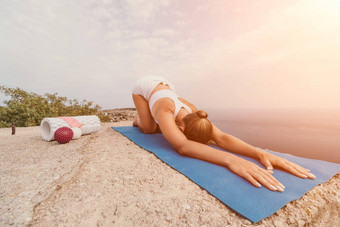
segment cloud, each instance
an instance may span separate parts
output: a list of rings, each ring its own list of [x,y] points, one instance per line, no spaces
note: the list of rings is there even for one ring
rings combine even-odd
[[[180,64],[184,65],[189,56],[185,52],[191,49],[189,39],[182,39],[171,25],[157,18],[165,18],[167,9],[172,6],[169,1],[79,1],[75,2],[63,1],[47,1],[8,2],[3,6],[0,17],[2,40],[0,47],[2,52],[0,57],[5,60],[0,63],[1,74],[5,76],[4,84],[13,87],[18,86],[38,93],[55,92],[72,97],[100,100],[103,106],[117,105],[131,106],[130,87],[137,78],[146,74],[175,75]],[[115,100],[116,104],[105,98],[112,96],[120,91],[123,99]]]
[[[243,1],[192,1],[142,0],[118,1],[114,0],[61,1],[45,0],[31,1],[5,1],[0,10],[0,32],[1,36],[0,49],[0,74],[5,75],[4,84],[10,86],[17,86],[40,93],[49,92],[58,92],[67,96],[94,100],[106,108],[113,107],[132,106],[130,88],[136,79],[147,74],[161,75],[173,81],[181,95],[202,106],[212,105],[218,106],[222,103],[231,106],[265,106],[276,105],[275,101],[269,99],[267,95],[277,96],[283,105],[291,105],[284,92],[288,89],[298,92],[303,86],[308,96],[318,83],[330,89],[318,89],[315,94],[321,94],[323,100],[334,90],[334,84],[339,85],[334,75],[339,75],[339,66],[336,61],[339,57],[339,21],[337,1],[286,1],[282,2],[252,1],[245,5]],[[330,82],[320,80],[320,74],[325,74]],[[202,97],[197,91],[207,92],[207,97]],[[112,99],[117,94],[122,98]]]
[[[200,100],[206,105],[215,106],[219,103],[226,102],[233,106],[251,106],[255,107],[262,106],[292,106],[296,107],[324,105],[330,107],[336,105],[334,99],[329,99],[334,95],[336,87],[340,85],[340,80],[335,76],[340,74],[340,65],[336,63],[340,56],[340,34],[337,29],[340,25],[340,19],[337,12],[340,8],[322,1],[299,1],[294,5],[277,9],[268,15],[265,22],[249,31],[238,35],[232,39],[221,37],[213,39],[208,47],[200,52],[206,52],[205,58],[198,63],[203,66],[196,74],[202,74],[201,78],[209,78],[206,83],[212,91],[220,91],[220,95],[215,93],[216,101]],[[228,97],[234,97],[232,102]],[[193,97],[196,102],[200,99]]]

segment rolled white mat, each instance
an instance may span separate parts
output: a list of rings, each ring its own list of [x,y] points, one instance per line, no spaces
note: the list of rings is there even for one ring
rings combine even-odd
[[[43,139],[47,141],[55,140],[54,139],[54,134],[55,132],[58,128],[66,126],[66,127],[70,127],[68,123],[64,120],[59,118],[44,118],[42,121],[40,126]],[[100,119],[95,115],[90,115],[86,116],[78,116],[72,117],[84,125],[80,128],[82,132],[82,135],[87,134],[89,134],[100,130],[101,124]]]

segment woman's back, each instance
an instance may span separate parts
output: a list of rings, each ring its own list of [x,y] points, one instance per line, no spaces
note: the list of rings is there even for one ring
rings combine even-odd
[[[151,94],[149,102],[149,105],[151,113],[157,123],[156,115],[157,116],[158,111],[168,111],[170,110],[174,115],[175,119],[180,118],[180,119],[187,114],[196,111],[197,108],[191,103],[185,99],[181,98],[176,94],[171,89],[168,85],[158,84]]]

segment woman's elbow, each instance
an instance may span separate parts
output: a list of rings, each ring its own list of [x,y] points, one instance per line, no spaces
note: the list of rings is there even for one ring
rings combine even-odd
[[[185,150],[181,149],[177,149],[177,151],[180,155],[185,156],[186,156],[186,154]]]
[[[189,151],[188,146],[187,144],[182,144],[178,146],[177,145],[176,149],[179,154],[184,156],[188,156],[189,155]]]

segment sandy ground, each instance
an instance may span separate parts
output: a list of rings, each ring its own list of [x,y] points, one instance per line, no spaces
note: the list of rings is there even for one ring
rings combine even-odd
[[[67,144],[59,144],[55,142],[46,142],[42,140],[39,127],[17,128],[17,134],[12,137],[10,129],[0,129],[0,156],[1,160],[0,203],[0,226],[97,226],[248,226],[253,224],[227,207],[187,178],[164,163],[151,153],[142,149],[117,132],[111,129],[112,126],[120,126],[131,125],[131,121],[120,122],[103,124],[99,132],[84,136]],[[316,187],[301,198],[288,204],[273,215],[256,224],[256,226],[339,226],[340,222],[339,212],[340,208],[340,173],[326,183]]]

